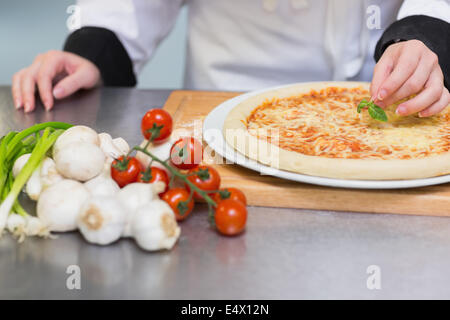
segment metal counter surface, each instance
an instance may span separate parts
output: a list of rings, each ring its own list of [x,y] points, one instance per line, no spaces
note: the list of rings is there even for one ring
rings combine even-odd
[[[132,240],[123,239],[111,246],[103,247],[87,244],[77,232],[60,235],[54,240],[28,238],[24,243],[19,244],[7,234],[0,239],[0,299],[79,299],[111,298],[144,299],[337,299],[450,298],[450,218],[318,211],[249,207],[248,228],[243,235],[232,238],[222,237],[208,227],[206,206],[199,206],[189,219],[181,224],[182,234],[176,247],[170,252],[148,253],[139,249]],[[12,129],[22,129],[37,122],[52,121],[64,121],[92,126],[99,131],[105,131],[114,136],[122,136],[132,145],[140,142],[140,118],[148,108],[162,106],[171,92],[167,90],[143,90],[119,88],[107,88],[77,93],[74,97],[58,102],[53,112],[46,112],[39,106],[36,112],[29,114],[14,110],[9,87],[0,87],[0,136]],[[69,290],[65,283],[69,276],[66,272],[68,265],[79,265],[81,272],[81,290]],[[380,268],[381,290],[369,290],[367,286],[367,268],[373,264]],[[33,210],[33,205],[27,201],[28,210]]]

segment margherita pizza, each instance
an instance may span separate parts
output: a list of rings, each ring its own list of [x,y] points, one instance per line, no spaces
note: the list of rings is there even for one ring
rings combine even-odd
[[[333,178],[383,180],[422,178],[450,174],[450,107],[433,117],[421,118],[417,115],[401,116],[395,114],[395,105],[385,109],[389,121],[383,122],[372,119],[366,111],[357,114],[357,105],[361,100],[370,96],[368,83],[354,82],[331,82],[293,85],[253,96],[236,106],[228,115],[224,124],[224,135],[227,142],[234,148],[248,157],[275,168],[306,174]]]

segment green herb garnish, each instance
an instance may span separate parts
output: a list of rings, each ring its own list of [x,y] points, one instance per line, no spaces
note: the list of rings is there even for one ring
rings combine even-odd
[[[357,112],[360,113],[362,109],[366,108],[367,107],[368,108],[368,112],[371,117],[376,120],[384,122],[388,121],[388,118],[385,111],[380,107],[376,105],[373,101],[367,101],[367,99],[362,99],[357,108]]]

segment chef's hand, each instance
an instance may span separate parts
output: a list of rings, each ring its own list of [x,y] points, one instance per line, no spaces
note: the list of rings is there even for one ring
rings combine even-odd
[[[49,110],[54,106],[54,98],[61,99],[70,95],[81,88],[87,89],[96,86],[100,81],[100,73],[97,67],[93,63],[86,59],[72,53],[54,50],[38,55],[30,66],[21,70],[14,75],[12,81],[12,91],[13,99],[16,109],[23,107],[25,112],[30,112],[34,110],[35,106],[35,89],[37,85],[40,97],[46,109]]]
[[[410,40],[391,45],[387,48],[375,67],[371,87],[371,92],[372,98],[377,105],[384,108],[400,100],[408,97],[413,94],[418,94],[413,98],[398,105],[396,111],[398,115],[407,115],[418,112],[420,117],[425,117],[433,115],[443,110],[450,102],[450,95],[448,89],[444,88],[443,73],[439,65],[437,55],[426,46],[423,42],[416,40]]]

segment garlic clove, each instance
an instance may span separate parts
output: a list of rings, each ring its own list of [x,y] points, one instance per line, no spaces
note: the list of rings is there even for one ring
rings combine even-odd
[[[65,179],[54,184],[42,191],[37,203],[37,215],[41,220],[49,229],[51,231],[62,232],[77,230],[77,221],[81,208],[90,196],[88,191],[84,185],[78,181]]]
[[[61,176],[57,170],[55,162],[50,158],[46,157],[43,161],[40,170],[40,177],[41,181],[42,189],[44,189],[64,179],[62,175]]]
[[[165,189],[163,187],[161,191],[161,184],[157,184],[149,183],[131,183],[126,186],[119,191],[117,195],[118,199],[123,206],[125,210],[127,218],[126,224],[124,230],[123,237],[131,237],[131,223],[134,214],[137,208],[143,205],[148,203],[157,198],[157,194]]]
[[[177,224],[174,213],[168,204],[161,200],[153,200],[153,201],[138,208],[135,213],[131,225],[133,237],[134,237],[138,245],[144,250],[153,251],[165,249],[169,250],[173,248],[180,235],[180,228]]]
[[[92,195],[107,196],[116,194],[120,189],[120,188],[116,182],[111,178],[104,173],[88,181],[84,184],[87,189],[90,193]]]
[[[130,150],[130,147],[126,140],[120,137],[119,137],[112,140],[114,146],[120,151],[122,155],[126,155]]]

